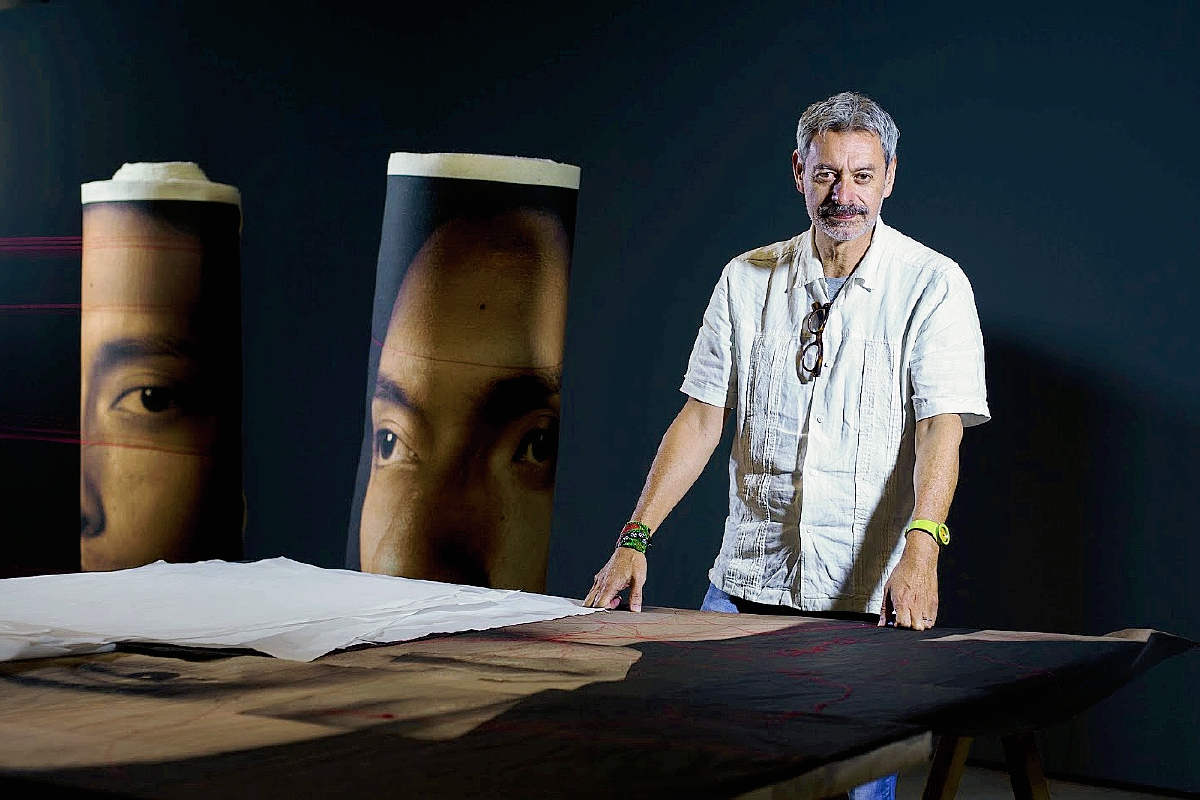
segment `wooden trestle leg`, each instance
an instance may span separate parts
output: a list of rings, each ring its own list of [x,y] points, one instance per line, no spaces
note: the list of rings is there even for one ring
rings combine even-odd
[[[929,774],[925,785],[922,800],[953,800],[957,793],[965,766],[965,762],[973,740],[969,737],[941,736],[933,756]]]
[[[1034,735],[1030,732],[1000,737],[1012,786],[1016,800],[1050,800],[1048,785],[1044,775]]]

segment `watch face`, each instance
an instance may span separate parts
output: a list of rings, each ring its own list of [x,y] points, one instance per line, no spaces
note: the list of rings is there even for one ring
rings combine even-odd
[[[950,536],[948,528],[945,524],[940,524],[937,529],[936,537],[940,544],[944,546],[948,545],[950,541]]]

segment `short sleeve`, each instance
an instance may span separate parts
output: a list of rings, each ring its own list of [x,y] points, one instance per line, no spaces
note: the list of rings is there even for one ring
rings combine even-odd
[[[958,413],[966,427],[983,423],[990,419],[986,389],[983,341],[972,291],[966,276],[955,266],[938,273],[918,303],[916,332],[909,362],[909,376],[913,392],[912,401],[917,420],[948,413]]]
[[[681,391],[699,401],[718,407],[735,408],[737,404],[737,372],[735,367],[730,305],[729,300],[729,268],[727,265],[713,292],[692,350]]]

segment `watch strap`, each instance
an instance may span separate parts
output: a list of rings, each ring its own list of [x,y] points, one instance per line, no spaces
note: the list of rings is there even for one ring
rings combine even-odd
[[[915,530],[921,530],[931,535],[940,546],[948,546],[950,542],[950,532],[948,527],[943,523],[939,523],[925,519],[914,519],[909,522],[904,532]]]

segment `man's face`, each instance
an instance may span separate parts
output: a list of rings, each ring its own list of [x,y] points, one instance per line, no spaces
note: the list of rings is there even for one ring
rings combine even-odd
[[[853,240],[872,230],[885,198],[891,194],[895,176],[896,159],[886,164],[879,136],[867,131],[827,132],[814,137],[806,154],[793,153],[793,168],[797,189],[804,195],[808,213],[819,233],[838,243]]]
[[[454,220],[437,229],[415,257],[400,287],[382,349],[372,403],[372,463],[360,524],[361,565],[365,571],[434,580],[537,591],[544,590],[558,440],[560,362],[562,357],[569,250],[562,224],[554,217],[522,210],[484,221]]]
[[[84,570],[116,569],[142,565],[158,559],[185,560],[198,529],[212,464],[210,453],[217,427],[192,330],[200,296],[201,247],[198,239],[168,230],[147,213],[127,204],[97,204],[85,206],[81,347],[82,362],[81,423],[81,557]]]

